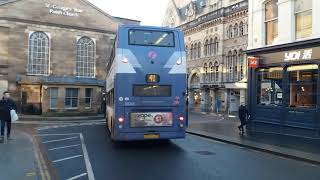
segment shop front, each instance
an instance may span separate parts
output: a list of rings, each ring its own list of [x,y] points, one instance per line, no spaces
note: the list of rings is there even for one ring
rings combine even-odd
[[[247,51],[248,56],[251,56],[251,61],[249,58],[249,66],[251,66],[249,72],[248,95],[248,106],[252,117],[248,127],[256,131],[272,132],[277,133],[320,138],[320,49],[319,45],[320,39],[316,39],[302,42],[276,46]]]

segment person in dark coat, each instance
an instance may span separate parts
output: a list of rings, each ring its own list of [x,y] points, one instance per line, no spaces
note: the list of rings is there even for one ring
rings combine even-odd
[[[3,97],[1,101],[0,99],[0,112],[1,128],[1,132],[0,143],[3,143],[4,139],[4,136],[5,126],[7,126],[7,139],[10,140],[11,140],[10,133],[11,135],[11,116],[10,111],[13,110],[17,110],[17,108],[15,103],[11,98],[10,100],[10,95],[8,91],[6,91],[3,93]]]
[[[245,105],[244,106],[243,102],[239,108],[238,115],[241,123],[238,127],[239,130],[243,135],[244,131],[244,127],[247,123],[247,119],[250,117],[249,112]]]

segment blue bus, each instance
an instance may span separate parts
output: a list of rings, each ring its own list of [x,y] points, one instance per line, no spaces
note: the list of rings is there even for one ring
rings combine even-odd
[[[184,44],[183,33],[178,29],[154,27],[127,25],[119,27],[112,50],[110,60],[107,66],[106,91],[107,100],[106,111],[106,119],[107,127],[111,134],[111,139],[115,141],[128,141],[143,140],[166,139],[184,138],[187,124],[187,109],[186,105],[187,97],[187,79],[186,54]]]

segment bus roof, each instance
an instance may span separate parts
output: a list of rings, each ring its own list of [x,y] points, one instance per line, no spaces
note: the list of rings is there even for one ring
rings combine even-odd
[[[158,30],[165,30],[178,31],[181,29],[177,28],[171,28],[165,27],[149,26],[133,25],[120,25],[119,28],[139,28],[143,29]]]

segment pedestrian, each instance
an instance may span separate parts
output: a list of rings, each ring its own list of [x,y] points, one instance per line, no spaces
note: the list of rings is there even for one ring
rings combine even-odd
[[[3,143],[4,141],[4,137],[5,125],[7,128],[7,140],[11,140],[11,136],[10,138],[11,132],[11,116],[10,111],[13,110],[17,110],[16,104],[15,103],[10,97],[10,95],[8,91],[6,91],[3,93],[3,97],[1,101],[0,99],[0,112],[1,128],[1,132],[0,143]]]
[[[238,127],[239,130],[243,135],[244,131],[244,127],[247,123],[247,119],[251,118],[250,117],[247,107],[243,104],[245,103],[241,103],[240,107],[239,108],[238,115],[241,123]]]

